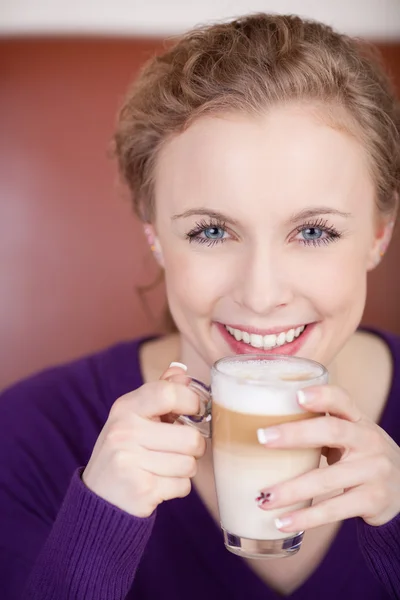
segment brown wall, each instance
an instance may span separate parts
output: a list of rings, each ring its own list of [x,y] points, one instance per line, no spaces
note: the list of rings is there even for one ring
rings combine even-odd
[[[54,364],[105,346],[115,341],[154,330],[163,305],[162,288],[147,295],[148,308],[153,317],[145,311],[135,287],[149,283],[157,274],[145,245],[140,225],[132,216],[129,204],[118,185],[114,164],[107,155],[117,107],[127,87],[145,58],[160,48],[161,42],[140,40],[71,39],[20,39],[0,40],[0,387],[49,364]],[[400,313],[397,309],[400,287],[398,268],[400,256],[400,237],[398,233],[388,256],[379,270],[371,276],[370,291],[365,322],[391,329],[400,334]],[[386,61],[392,69],[400,89],[400,44],[382,47]]]

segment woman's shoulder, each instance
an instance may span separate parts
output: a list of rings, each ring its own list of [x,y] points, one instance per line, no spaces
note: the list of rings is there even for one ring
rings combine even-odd
[[[363,382],[364,396],[370,408],[370,415],[377,422],[399,443],[400,439],[400,405],[398,401],[400,393],[400,336],[386,330],[370,327],[364,327],[358,333],[360,342],[358,346],[360,350],[363,367],[359,374],[359,379]]]
[[[393,389],[400,384],[400,338],[394,334],[375,328],[362,327],[358,329],[346,345],[340,355],[339,366],[339,383],[348,391],[350,395],[370,418],[378,423],[388,402],[391,402]]]
[[[363,327],[358,330],[356,334],[358,341],[358,347],[362,354],[366,363],[366,366],[370,366],[372,370],[382,370],[391,375],[390,379],[396,378],[400,378],[400,336],[396,333],[387,331],[387,330],[374,327]]]

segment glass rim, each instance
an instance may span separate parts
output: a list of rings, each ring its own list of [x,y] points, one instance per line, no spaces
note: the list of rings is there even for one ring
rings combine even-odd
[[[300,385],[319,385],[320,381],[325,381],[329,374],[327,368],[317,361],[303,357],[295,356],[290,356],[282,354],[237,354],[233,356],[227,356],[220,359],[215,362],[212,368],[212,373],[218,374],[218,376],[224,376],[232,380],[246,384],[256,385],[264,387],[294,387]],[[308,379],[279,380],[279,379],[264,380],[240,377],[232,373],[228,373],[220,369],[221,363],[225,363],[234,362],[243,363],[251,361],[274,361],[277,360],[282,360],[286,362],[293,362],[297,363],[302,362],[311,365],[319,370],[318,374]]]

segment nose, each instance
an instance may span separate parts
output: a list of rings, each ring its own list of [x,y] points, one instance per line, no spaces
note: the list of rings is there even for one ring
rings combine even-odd
[[[234,301],[253,313],[260,315],[268,315],[278,308],[284,307],[290,303],[293,297],[293,291],[288,261],[288,257],[284,257],[284,250],[277,252],[263,244],[259,244],[244,257],[237,272],[236,281],[236,291]]]

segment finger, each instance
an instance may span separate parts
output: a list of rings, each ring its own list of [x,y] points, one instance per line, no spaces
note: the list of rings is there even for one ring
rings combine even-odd
[[[178,427],[166,423],[144,420],[141,426],[138,430],[137,442],[146,449],[156,451],[170,452],[192,456],[199,458],[204,455],[206,448],[206,443],[205,439],[197,429],[186,426]]]
[[[187,371],[187,367],[185,364],[177,362],[172,362],[166,371],[162,374],[160,378],[161,380],[172,381],[176,383],[181,383],[184,385],[188,385],[190,382],[190,377],[186,376]]]
[[[260,443],[268,447],[281,448],[321,448],[325,446],[332,448],[356,448],[361,444],[365,438],[365,429],[357,424],[335,417],[327,416],[292,422],[288,422],[280,425],[264,429],[260,429],[256,432]]]
[[[188,478],[159,477],[157,483],[157,488],[156,492],[157,498],[157,504],[163,501],[172,499],[177,498],[182,498],[186,496],[190,493],[191,489],[191,480]]]
[[[298,400],[300,405],[311,412],[325,413],[354,422],[358,421],[362,418],[362,414],[355,403],[346,391],[342,388],[330,385],[315,386],[304,388],[298,392]]]
[[[187,371],[187,366],[182,363],[174,362],[172,362],[169,366],[167,370],[161,375],[160,379],[164,379],[168,380],[171,377],[179,375],[184,375]]]
[[[181,383],[160,380],[143,386],[140,391],[131,392],[120,398],[114,404],[112,410],[114,414],[131,410],[141,417],[149,418],[162,416],[171,413],[193,415],[198,414],[200,410],[200,401],[196,393]]]
[[[305,474],[272,487],[261,489],[259,504],[260,508],[267,510],[293,505],[303,501],[307,501],[317,497],[335,492],[342,492],[346,489],[358,486],[377,479],[381,474],[380,459],[369,458],[345,463],[336,464],[332,466],[313,470]]]
[[[286,514],[282,514],[276,522],[277,528],[283,532],[291,532],[307,530],[327,524],[358,516],[362,516],[365,512],[369,512],[372,504],[370,500],[374,495],[370,493],[372,486],[360,486],[350,490],[340,495],[317,504],[308,508],[291,513]]]
[[[197,464],[196,459],[192,456],[181,454],[159,452],[143,449],[142,450],[140,460],[140,465],[143,470],[158,476],[180,478],[189,478],[194,477],[197,471]]]

